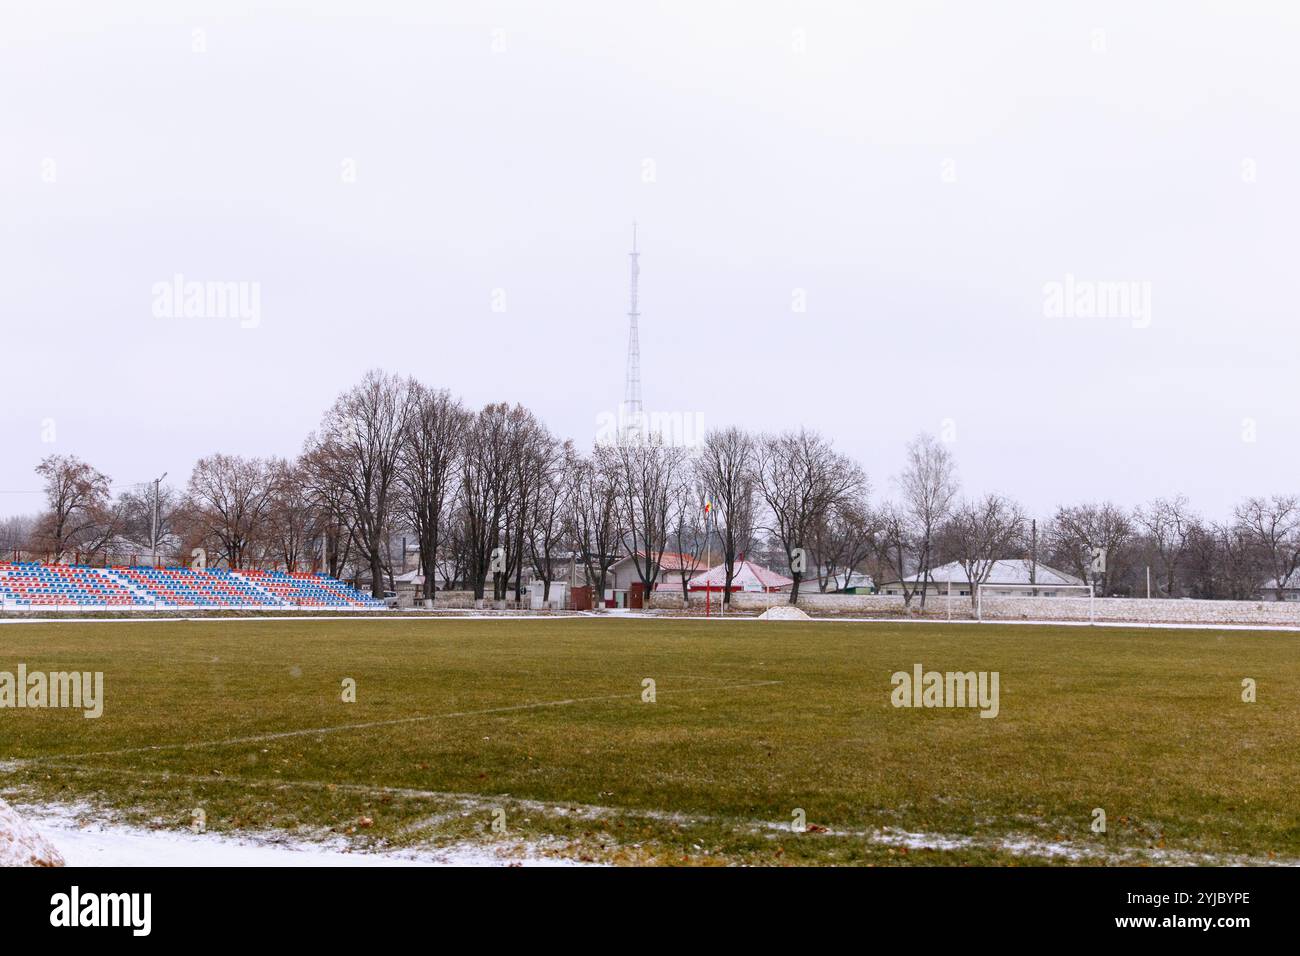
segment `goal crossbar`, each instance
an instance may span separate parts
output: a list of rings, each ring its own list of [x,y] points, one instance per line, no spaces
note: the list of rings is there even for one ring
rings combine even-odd
[[[1041,584],[1025,585],[1019,584],[1011,585],[986,582],[976,585],[976,592],[977,620],[982,621],[982,596],[985,588],[1000,589],[1013,588],[1017,593],[1002,596],[1009,597],[1043,597],[1043,594],[1022,593],[1031,588],[1040,591],[1050,591],[1075,590],[1084,591],[1089,602],[1089,623],[1095,623],[1095,589],[1093,584]]]

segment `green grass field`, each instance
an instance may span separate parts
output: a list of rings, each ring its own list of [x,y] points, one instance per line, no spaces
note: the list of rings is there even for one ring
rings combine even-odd
[[[12,803],[70,803],[125,822],[182,829],[202,807],[209,831],[345,838],[361,850],[490,843],[497,850],[623,863],[952,864],[1295,862],[1300,856],[1300,634],[1061,627],[583,619],[17,624],[0,627],[0,671],[104,671],[106,704],[99,720],[68,710],[0,709],[0,789]],[[925,669],[1000,672],[1000,713],[986,720],[974,709],[910,709],[891,706],[891,673]],[[1258,701],[1242,702],[1242,678],[1257,680]],[[343,679],[356,680],[356,703],[342,702]],[[1092,832],[1094,807],[1106,811],[1107,831]],[[655,702],[643,701],[644,679],[655,681]],[[798,808],[809,825],[795,833]]]

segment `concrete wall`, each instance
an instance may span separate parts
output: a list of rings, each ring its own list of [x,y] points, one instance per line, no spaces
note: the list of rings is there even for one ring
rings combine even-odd
[[[1300,602],[1177,600],[1113,598],[1097,598],[1091,604],[1096,622],[1262,624],[1300,627]],[[1000,597],[984,595],[982,616],[987,620],[1028,620],[1089,621],[1089,602],[1087,598]],[[901,596],[823,594],[817,592],[801,594],[798,605],[814,617],[883,617],[907,615]],[[969,597],[952,597],[950,606],[947,598],[928,598],[925,618],[973,620],[974,614]],[[732,596],[731,613],[753,616],[772,606],[789,603],[787,594],[737,593]],[[655,592],[650,602],[651,608],[684,611],[681,593]],[[704,594],[692,594],[689,613],[704,613]],[[914,599],[911,616],[919,616],[919,602]],[[717,613],[719,595],[713,595],[713,611]]]

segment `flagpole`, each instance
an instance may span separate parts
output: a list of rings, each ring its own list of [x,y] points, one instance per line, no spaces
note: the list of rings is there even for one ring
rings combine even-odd
[[[712,597],[714,597],[714,583],[708,579],[708,572],[714,570],[714,538],[708,530],[708,520],[714,511],[711,501],[706,498],[705,503],[705,618],[712,617]]]
[[[711,534],[709,528],[709,521],[711,514],[711,504],[707,499],[705,503],[706,553],[706,618],[711,617],[711,583],[709,580],[708,575],[711,570]]]

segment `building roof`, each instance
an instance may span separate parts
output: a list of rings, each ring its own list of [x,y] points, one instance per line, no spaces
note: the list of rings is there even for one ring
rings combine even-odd
[[[870,588],[874,586],[873,578],[866,572],[852,571],[847,576],[842,572],[830,576],[828,582],[828,589],[834,591],[842,590],[850,588]],[[819,583],[820,575],[814,574],[804,580],[810,580],[814,583]]]
[[[732,587],[744,588],[754,586],[770,589],[787,587],[793,584],[793,580],[769,569],[746,560],[736,562],[733,572]],[[689,587],[710,588],[720,588],[725,586],[726,578],[725,564],[720,564],[689,580]]]
[[[1297,569],[1284,578],[1281,586],[1283,590],[1294,589],[1300,589],[1300,569]],[[1278,590],[1277,578],[1271,578],[1262,586],[1261,590]]]
[[[704,560],[696,556],[672,552],[664,552],[657,562],[661,571],[679,571],[692,572],[704,569]],[[639,550],[636,553],[643,561],[646,557],[646,552]],[[632,561],[632,555],[624,555],[619,561]]]
[[[1033,579],[1031,581],[1031,563],[1027,558],[995,560],[984,583],[988,585],[1013,585],[1038,587],[1087,584],[1081,579],[1038,562]],[[970,585],[965,568],[958,562],[951,562],[930,570],[929,581],[937,584]],[[907,583],[920,583],[920,573],[904,578]]]

